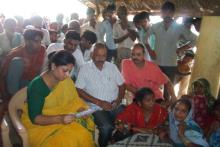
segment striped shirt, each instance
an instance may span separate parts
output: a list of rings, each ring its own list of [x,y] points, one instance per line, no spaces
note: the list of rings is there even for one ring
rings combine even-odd
[[[103,67],[102,70],[99,70],[93,62],[94,61],[92,61],[83,65],[80,69],[76,83],[76,87],[83,90],[90,95],[98,99],[103,100],[109,102],[111,102],[117,99],[119,91],[119,86],[123,84],[124,82],[124,80],[118,69],[114,64],[107,62],[105,62]]]

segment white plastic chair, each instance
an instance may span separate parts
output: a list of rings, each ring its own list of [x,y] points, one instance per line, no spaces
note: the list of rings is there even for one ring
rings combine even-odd
[[[3,117],[1,125],[1,134],[3,147],[12,147],[12,145],[10,141],[9,134],[9,126],[5,118],[6,117]]]
[[[27,97],[27,87],[26,87],[24,88],[23,88],[16,93],[11,99],[9,103],[9,115],[13,124],[13,125],[15,128],[17,132],[21,138],[22,139],[23,147],[29,147],[28,138],[27,130],[26,129],[21,122],[19,113],[18,112],[19,110],[23,110],[22,109]]]

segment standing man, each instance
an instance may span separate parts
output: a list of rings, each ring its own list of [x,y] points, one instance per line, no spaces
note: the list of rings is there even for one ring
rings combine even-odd
[[[0,65],[1,63],[1,62],[6,55],[12,50],[10,49],[20,46],[23,42],[23,38],[21,34],[14,31],[16,31],[16,26],[17,24],[15,19],[9,18],[5,20],[4,25],[4,32],[2,33],[0,33]]]
[[[127,16],[128,14],[127,7],[123,5],[119,6],[119,7],[117,11],[117,14],[119,18],[119,20],[114,24],[113,29],[113,37],[115,42],[118,46],[117,53],[117,64],[119,68],[120,66],[122,58],[123,59],[125,59],[130,58],[131,54],[131,48],[134,44],[134,42],[136,39],[138,35],[136,31],[135,32],[135,27],[132,22],[129,22]]]
[[[98,127],[100,133],[99,136],[99,143],[100,147],[104,147],[108,145],[108,140],[109,142],[113,129],[114,131],[114,121],[117,114],[121,111],[119,105],[121,102],[121,100],[124,96],[125,89],[124,86],[124,81],[117,67],[112,63],[106,62],[107,53],[107,49],[105,48],[104,44],[98,43],[94,46],[94,50],[92,56],[92,62],[87,63],[83,65],[80,69],[76,83],[76,85],[79,95],[84,99],[90,103],[91,105],[102,109],[93,114],[95,123]]]
[[[116,45],[113,38],[113,25],[114,25],[116,21],[115,20],[114,13],[115,15],[115,5],[109,5],[104,9],[103,22],[101,22],[98,32],[98,34],[97,39],[98,37],[98,42],[105,43],[107,48],[107,61],[111,62],[112,60],[116,61],[117,55]],[[104,37],[106,34],[106,38],[104,41]]]
[[[177,65],[177,54],[179,54],[192,47],[195,46],[196,38],[196,37],[192,32],[188,30],[182,25],[177,24],[174,20],[173,18],[175,11],[175,7],[173,3],[168,1],[163,4],[163,5],[161,9],[161,13],[163,20],[164,21],[154,24],[150,29],[150,36],[151,34],[155,35],[155,52],[151,50],[150,46],[147,47],[148,50],[152,58],[154,58],[156,62],[164,73],[168,76],[172,83],[174,83],[175,76]],[[187,39],[187,43],[179,48],[177,48],[177,45],[179,41],[182,36],[186,41]]]

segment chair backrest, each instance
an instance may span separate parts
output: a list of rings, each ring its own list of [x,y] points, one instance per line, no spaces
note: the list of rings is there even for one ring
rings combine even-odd
[[[21,122],[20,119],[20,115],[18,114],[18,110],[22,110],[22,109],[27,98],[27,87],[23,88],[16,93],[11,99],[9,103],[8,110],[9,108],[9,114],[14,127],[15,127],[15,128],[17,132],[20,136],[22,138],[23,146],[23,147],[27,147],[28,145],[28,143],[27,132],[25,128]]]
[[[11,113],[15,112],[20,109],[20,110],[22,109],[27,98],[27,87],[25,87],[23,88],[16,93],[11,99],[9,103],[9,114],[11,111]]]

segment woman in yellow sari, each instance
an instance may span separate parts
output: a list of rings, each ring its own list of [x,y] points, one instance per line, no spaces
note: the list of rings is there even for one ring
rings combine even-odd
[[[94,124],[91,118],[89,117],[78,119],[73,114],[88,108],[85,102],[79,98],[74,85],[69,75],[71,71],[75,61],[73,56],[66,51],[59,51],[50,57],[49,69],[45,72],[38,76],[29,84],[27,92],[28,97],[27,99],[27,103],[24,108],[24,112],[22,116],[22,121],[26,128],[27,128],[28,134],[29,143],[31,147],[91,147],[95,146],[93,139],[92,133],[94,128]]]

